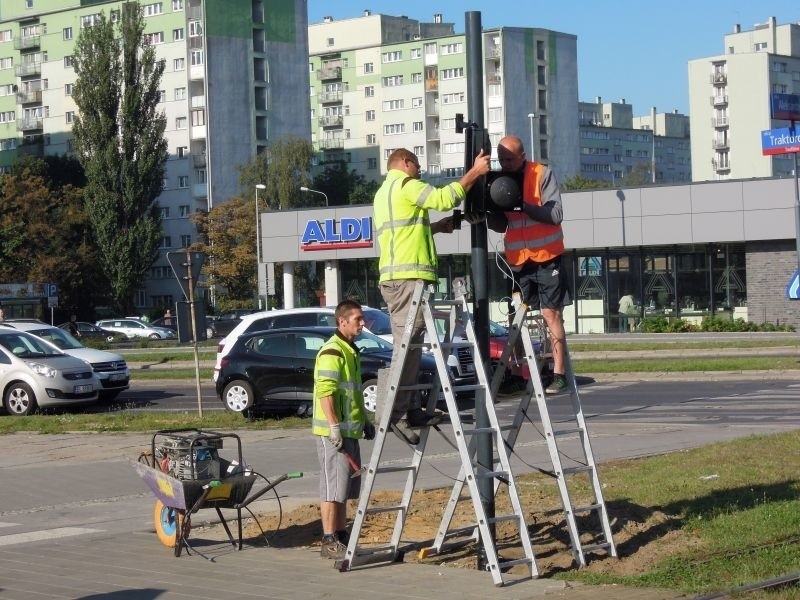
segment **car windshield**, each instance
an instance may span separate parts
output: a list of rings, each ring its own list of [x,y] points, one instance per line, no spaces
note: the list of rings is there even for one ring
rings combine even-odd
[[[507,328],[495,322],[490,320],[489,323],[489,333],[491,337],[507,336],[508,332]]]
[[[363,309],[364,320],[366,328],[372,333],[376,335],[391,335],[391,321],[389,315],[377,309]]]
[[[356,338],[354,342],[362,354],[368,354],[376,352],[391,351],[393,350],[393,345],[385,340],[372,333],[362,330],[362,333]]]
[[[53,327],[43,328],[44,329],[31,330],[30,333],[46,340],[63,350],[70,349],[79,349],[84,347],[80,342],[67,332],[58,328]]]
[[[4,347],[17,357],[25,359],[32,358],[41,358],[57,356],[61,356],[64,354],[53,347],[46,342],[34,336],[20,332],[17,333],[0,335],[0,346]]]

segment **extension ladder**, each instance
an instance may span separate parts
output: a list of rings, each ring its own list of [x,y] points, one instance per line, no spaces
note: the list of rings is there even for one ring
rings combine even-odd
[[[508,340],[491,383],[492,396],[496,395],[518,341],[522,342],[526,361],[530,375],[513,420],[507,431],[505,442],[508,451],[512,452],[524,421],[529,418],[528,411],[532,397],[536,398],[545,440],[548,448],[553,469],[551,474],[556,480],[570,538],[573,557],[580,566],[586,565],[586,553],[604,550],[611,556],[617,556],[597,468],[568,350],[564,339],[566,377],[571,398],[572,413],[571,426],[554,430],[541,378],[542,362],[548,358],[544,351],[546,344],[546,327],[541,316],[530,317],[528,307],[519,301],[519,296],[515,293],[514,304],[516,312],[509,331]],[[454,510],[463,486],[461,477],[455,483],[449,504],[431,549],[438,552],[443,546]],[[571,492],[577,482],[573,476],[587,474],[593,498],[587,503],[572,505]],[[539,336],[543,343],[541,351],[537,352],[532,339],[531,329],[544,334]],[[599,526],[591,529],[593,518],[582,519],[587,525],[580,529],[578,515],[596,515]],[[570,442],[570,450],[581,453],[577,457],[565,455],[563,447]],[[561,455],[567,456],[571,464],[565,468]]]
[[[343,572],[363,564],[401,560],[404,552],[400,545],[400,540],[431,427],[420,428],[420,442],[413,447],[410,462],[402,465],[381,466],[381,457],[390,429],[391,412],[398,391],[429,389],[427,408],[429,413],[435,406],[441,389],[445,399],[461,463],[462,478],[468,486],[476,520],[470,529],[477,529],[484,547],[486,566],[496,586],[505,585],[504,572],[515,565],[526,565],[528,578],[538,574],[534,556],[516,485],[496,414],[487,374],[480,360],[475,361],[477,383],[454,386],[446,359],[453,349],[471,347],[474,358],[481,357],[465,295],[454,301],[440,301],[433,305],[433,290],[418,282],[400,344],[401,350],[390,371],[386,402],[379,419],[371,458],[366,473],[345,557],[336,566]],[[411,339],[414,324],[420,311],[424,318],[429,343],[436,361],[438,377],[430,387],[420,385],[401,387],[399,383],[408,352],[412,348]],[[406,483],[399,504],[386,506],[369,506],[377,475],[398,472],[407,472]],[[483,391],[489,423],[488,427],[465,428],[461,421],[456,399],[456,393]],[[358,545],[366,517],[380,513],[396,513],[392,536],[387,544],[366,546]],[[488,516],[479,493],[478,480],[491,478],[497,486],[501,482],[507,486],[512,512],[508,515]],[[512,560],[501,560],[498,556],[492,529],[499,522],[513,522],[519,535],[523,557]],[[498,464],[491,469],[478,465],[474,459],[477,435],[491,435],[493,452]],[[443,342],[439,340],[434,315],[445,309],[452,323],[463,322],[466,339],[457,340],[450,337],[455,328],[451,327]]]

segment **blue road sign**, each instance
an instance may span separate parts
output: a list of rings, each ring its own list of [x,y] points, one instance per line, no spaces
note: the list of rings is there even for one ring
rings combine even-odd
[[[786,297],[790,299],[800,299],[800,272],[796,271],[795,272],[786,290]]]
[[[771,116],[772,119],[793,120],[800,120],[800,95],[792,94],[787,94],[773,93],[770,98]]]
[[[800,152],[800,129],[791,128],[781,128],[762,131],[762,155],[768,155],[783,154]]]

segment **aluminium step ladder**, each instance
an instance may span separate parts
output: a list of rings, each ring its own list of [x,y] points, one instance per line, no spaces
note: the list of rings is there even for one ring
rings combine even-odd
[[[553,469],[552,472],[541,470],[555,478],[566,520],[574,560],[581,566],[585,566],[587,553],[603,550],[615,558],[617,554],[588,431],[569,354],[564,341],[566,376],[571,397],[573,427],[554,429],[540,373],[549,356],[546,352],[546,328],[542,316],[529,316],[527,306],[519,302],[519,297],[515,294],[514,304],[516,312],[509,331],[508,340],[493,376],[491,384],[492,398],[496,395],[510,364],[510,359],[520,341],[523,345],[525,359],[530,375],[511,424],[503,428],[506,432],[505,442],[508,452],[513,452],[521,427],[529,417],[530,400],[535,396]],[[455,536],[467,533],[462,529],[450,529],[451,519],[461,498],[464,483],[462,471],[455,482],[447,508],[432,546],[425,552],[438,552],[459,542],[447,542]],[[582,505],[573,505],[570,490],[573,476],[587,474],[594,499]],[[571,449],[578,448],[581,456],[569,459],[572,465],[565,467],[562,460],[563,447],[569,440],[580,442],[572,444]],[[578,515],[596,515],[600,526],[594,530],[579,527]],[[538,352],[534,345],[530,329],[535,329],[542,343]],[[591,537],[589,544],[582,541],[582,537]],[[472,539],[478,535],[472,530]]]
[[[401,560],[405,550],[399,544],[431,427],[420,428],[420,442],[413,447],[410,462],[402,465],[381,466],[381,456],[389,433],[392,408],[398,392],[413,389],[429,389],[427,408],[429,413],[435,406],[441,389],[446,402],[455,440],[475,514],[475,523],[469,527],[478,530],[485,554],[486,566],[497,586],[505,585],[504,571],[516,565],[526,565],[527,576],[513,578],[518,580],[538,575],[533,552],[516,485],[495,411],[487,374],[480,361],[476,362],[477,384],[454,386],[446,358],[453,349],[470,347],[475,358],[480,356],[474,329],[464,295],[459,300],[437,302],[435,310],[431,299],[434,292],[419,281],[415,290],[404,333],[400,342],[401,350],[390,371],[387,398],[378,424],[371,458],[366,473],[345,557],[335,565],[342,572],[364,564]],[[414,324],[419,313],[423,315],[431,349],[436,361],[438,377],[432,385],[399,386],[400,379],[408,351],[412,348],[411,339]],[[473,392],[483,390],[490,426],[466,428],[462,424],[455,396],[460,392]],[[407,472],[406,482],[399,504],[384,506],[371,506],[370,501],[377,476],[381,474]],[[479,493],[478,480],[487,478],[506,484],[512,513],[493,516],[487,515]],[[380,513],[396,513],[391,540],[385,545],[359,545],[361,531],[368,516]],[[493,534],[494,525],[501,522],[513,523],[518,533],[523,557],[512,560],[502,560],[498,555]],[[448,334],[443,342],[438,337],[433,310],[440,311],[445,306],[453,324],[457,319],[463,322],[466,339],[454,339]],[[498,459],[497,465],[489,468],[477,464],[472,449],[477,435],[491,435],[493,452]]]

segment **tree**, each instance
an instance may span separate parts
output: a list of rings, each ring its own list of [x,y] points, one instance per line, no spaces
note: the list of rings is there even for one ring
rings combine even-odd
[[[154,48],[143,41],[144,20],[138,2],[127,2],[122,5],[121,17],[117,26],[102,14],[94,26],[82,29],[75,46],[74,66],[77,77],[73,90],[73,98],[78,108],[73,127],[76,154],[86,174],[85,202],[103,270],[111,285],[112,303],[123,315],[133,309],[133,294],[140,286],[157,255],[161,234],[160,213],[155,201],[161,192],[167,156],[167,143],[164,137],[166,118],[158,109],[160,79],[164,70],[164,63],[156,60]]]
[[[359,174],[354,170],[348,170],[346,161],[336,161],[327,164],[323,172],[315,177],[313,183],[313,188],[327,194],[331,205],[350,204],[371,204],[379,186],[377,182],[367,180],[364,176]]]
[[[267,151],[256,156],[253,161],[239,168],[240,174],[241,195],[246,199],[254,196],[256,184],[263,184],[267,187],[259,195],[259,200],[273,210],[284,210],[308,205],[307,196],[300,191],[300,187],[309,185],[310,181],[309,173],[313,154],[313,146],[309,141],[297,138],[288,138],[275,142]]]
[[[582,190],[605,189],[613,187],[608,181],[588,178],[579,174],[571,178],[566,180],[561,184],[564,191]]]
[[[216,206],[208,213],[195,213],[192,217],[203,241],[195,244],[193,248],[207,253],[211,259],[203,267],[204,272],[215,285],[226,291],[219,295],[224,296],[229,308],[252,306],[256,284],[256,257],[254,207],[252,203],[237,197]]]
[[[626,186],[639,187],[653,184],[652,183],[652,166],[650,162],[642,161],[633,166],[630,172],[625,176],[624,181]]]

